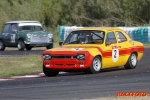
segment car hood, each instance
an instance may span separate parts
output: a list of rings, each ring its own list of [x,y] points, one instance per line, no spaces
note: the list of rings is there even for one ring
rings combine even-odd
[[[26,34],[30,34],[34,36],[47,36],[48,34],[52,34],[51,33],[43,31],[25,31],[21,33]]]
[[[41,31],[38,31],[34,32],[28,32],[34,36],[47,36],[48,34],[48,32]]]
[[[47,53],[54,54],[76,54],[82,52],[91,52],[91,53],[96,51],[98,51],[96,50],[101,51],[101,48],[97,46],[83,45],[81,46],[67,46],[57,47],[52,49],[46,50],[42,53],[47,54]]]

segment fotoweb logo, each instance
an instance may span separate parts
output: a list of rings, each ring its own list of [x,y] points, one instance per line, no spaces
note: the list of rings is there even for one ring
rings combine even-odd
[[[147,97],[149,95],[145,92],[117,92],[116,95],[118,97],[130,98],[135,97]]]

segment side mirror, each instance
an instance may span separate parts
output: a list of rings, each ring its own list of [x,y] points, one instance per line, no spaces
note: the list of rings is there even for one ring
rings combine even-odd
[[[59,46],[62,46],[63,44],[63,42],[59,42]]]
[[[110,45],[111,43],[112,42],[108,41],[107,40],[106,45]]]

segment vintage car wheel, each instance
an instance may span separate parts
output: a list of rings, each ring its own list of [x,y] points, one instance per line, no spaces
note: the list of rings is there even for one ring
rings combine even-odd
[[[0,51],[4,51],[5,50],[5,46],[2,40],[0,40]]]
[[[102,66],[100,57],[96,56],[93,60],[91,66],[85,71],[86,73],[95,74],[99,73],[101,69],[101,65]]]
[[[137,65],[137,55],[134,53],[132,53],[129,58],[125,66],[123,66],[127,69],[134,69]]]
[[[18,43],[18,50],[20,51],[24,50],[25,46],[24,42],[21,40],[19,40]]]
[[[46,76],[50,77],[57,76],[59,72],[60,71],[48,69],[44,67],[44,64],[43,66],[43,71]]]
[[[28,45],[27,44],[25,48],[27,49],[25,50],[31,50],[32,48],[32,46]]]
[[[48,49],[52,49],[53,48],[53,44],[51,44],[45,47]]]

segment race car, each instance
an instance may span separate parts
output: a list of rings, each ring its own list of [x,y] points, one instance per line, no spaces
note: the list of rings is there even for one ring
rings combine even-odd
[[[132,40],[123,30],[119,28],[106,27],[90,27],[86,28],[82,28],[74,30],[69,34],[63,43],[62,46],[51,49],[46,50],[42,52],[41,56],[43,64],[43,71],[45,75],[49,77],[53,76],[57,76],[60,71],[67,71],[65,72],[72,71],[83,71],[86,73],[96,74],[100,72],[103,69],[114,68],[124,66],[126,70],[127,69],[133,69],[137,66],[137,62],[142,58],[144,50],[144,48],[143,44],[137,41]]]

